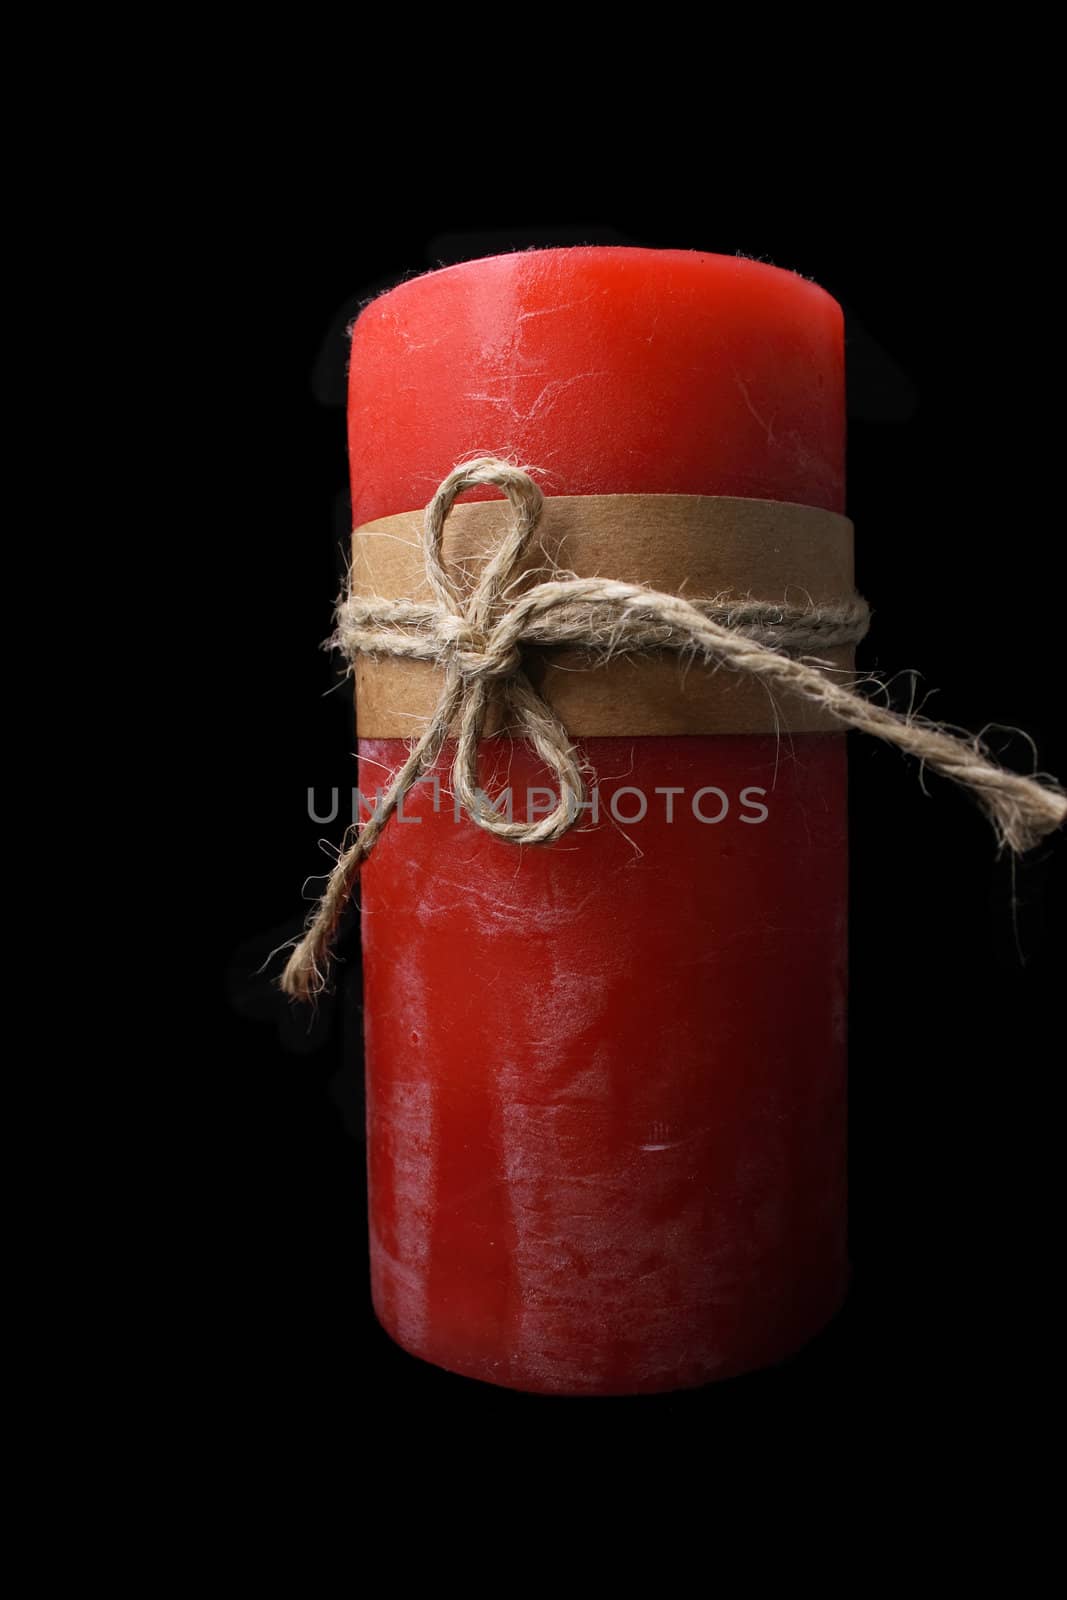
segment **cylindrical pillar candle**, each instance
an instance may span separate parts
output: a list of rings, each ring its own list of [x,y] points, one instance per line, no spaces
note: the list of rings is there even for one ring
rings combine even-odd
[[[555,844],[523,848],[487,834],[424,784],[382,836],[362,871],[371,1266],[374,1308],[387,1331],[413,1354],[459,1373],[525,1390],[576,1395],[643,1393],[695,1385],[771,1363],[796,1349],[831,1317],[845,1293],[846,776],[841,733],[778,731],[771,704],[761,729],[710,734],[622,730],[579,741],[598,784],[598,809]],[[690,252],[594,247],[519,254],[465,263],[405,283],[368,305],[354,326],[348,422],[355,526],[422,506],[458,460],[487,452],[529,465],[548,495],[724,495],[842,511],[844,494],[843,324],[839,305],[812,282],[758,262]],[[360,740],[360,789],[372,795],[406,756],[405,724]],[[546,782],[534,755],[506,739],[486,741],[514,794]]]

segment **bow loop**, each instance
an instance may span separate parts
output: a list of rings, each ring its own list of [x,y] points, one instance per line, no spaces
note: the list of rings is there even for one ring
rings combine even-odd
[[[543,494],[537,485],[524,470],[492,457],[483,457],[461,464],[445,477],[426,508],[423,542],[427,579],[442,610],[465,619],[475,630],[488,630],[494,607],[498,605],[543,511]],[[445,567],[442,552],[445,523],[460,493],[485,486],[499,487],[510,503],[513,514],[496,549],[487,561],[466,604]]]

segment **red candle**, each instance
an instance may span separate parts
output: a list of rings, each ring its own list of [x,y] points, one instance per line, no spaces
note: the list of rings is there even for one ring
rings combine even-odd
[[[385,1329],[412,1353],[457,1372],[521,1389],[574,1395],[650,1392],[693,1385],[771,1363],[796,1349],[831,1317],[845,1293],[845,1074],[846,806],[844,738],[835,734],[586,738],[581,745],[599,779],[601,819],[549,846],[520,848],[490,836],[423,789],[380,839],[362,873],[372,1292]],[[520,254],[463,264],[405,283],[365,308],[352,337],[349,430],[355,525],[423,505],[453,464],[476,451],[510,456],[543,470],[548,494],[673,493],[751,497],[844,509],[843,326],[838,304],[811,282],[757,262],[688,252],[594,247]],[[401,739],[360,739],[360,789],[372,794],[407,753]],[[534,758],[520,746],[507,753],[513,788],[546,782]]]

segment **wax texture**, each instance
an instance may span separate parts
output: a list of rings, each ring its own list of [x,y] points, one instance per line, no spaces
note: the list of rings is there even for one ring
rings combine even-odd
[[[655,1392],[737,1374],[785,1357],[828,1321],[845,1294],[846,773],[842,735],[589,738],[581,746],[596,777],[598,810],[554,845],[521,849],[456,818],[446,784],[449,753],[378,843],[361,876],[371,1268],[375,1310],[388,1332],[414,1354],[465,1375],[536,1392],[583,1395]],[[355,525],[422,505],[455,462],[475,452],[506,455],[535,470],[547,494],[669,493],[738,495],[844,509],[844,382],[841,308],[813,283],[757,262],[680,251],[588,248],[489,258],[411,280],[366,307],[353,329],[349,438]],[[484,745],[485,783],[531,799],[549,780],[525,748],[494,739]],[[360,740],[360,788],[370,796],[406,755],[403,740]]]

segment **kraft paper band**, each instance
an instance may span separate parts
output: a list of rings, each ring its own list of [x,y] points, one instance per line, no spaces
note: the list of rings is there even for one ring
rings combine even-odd
[[[801,605],[846,601],[853,596],[853,524],[842,515],[803,505],[745,498],[674,495],[597,495],[546,498],[533,547],[521,567],[546,578],[552,566],[580,577],[606,577],[696,599],[719,595]],[[671,651],[592,665],[580,649],[529,650],[523,656],[529,679],[574,736],[841,732],[841,724],[808,700],[784,694],[773,703],[759,681],[728,671],[689,670],[685,658]],[[358,734],[365,738],[417,737],[440,700],[441,670],[426,662],[360,657],[355,666]],[[425,512],[419,509],[366,523],[352,534],[352,589],[356,594],[430,602],[421,537]],[[455,505],[444,532],[443,556],[451,570],[474,576],[499,542],[511,508],[496,500]],[[852,648],[827,649],[819,659],[848,673],[853,667]]]

